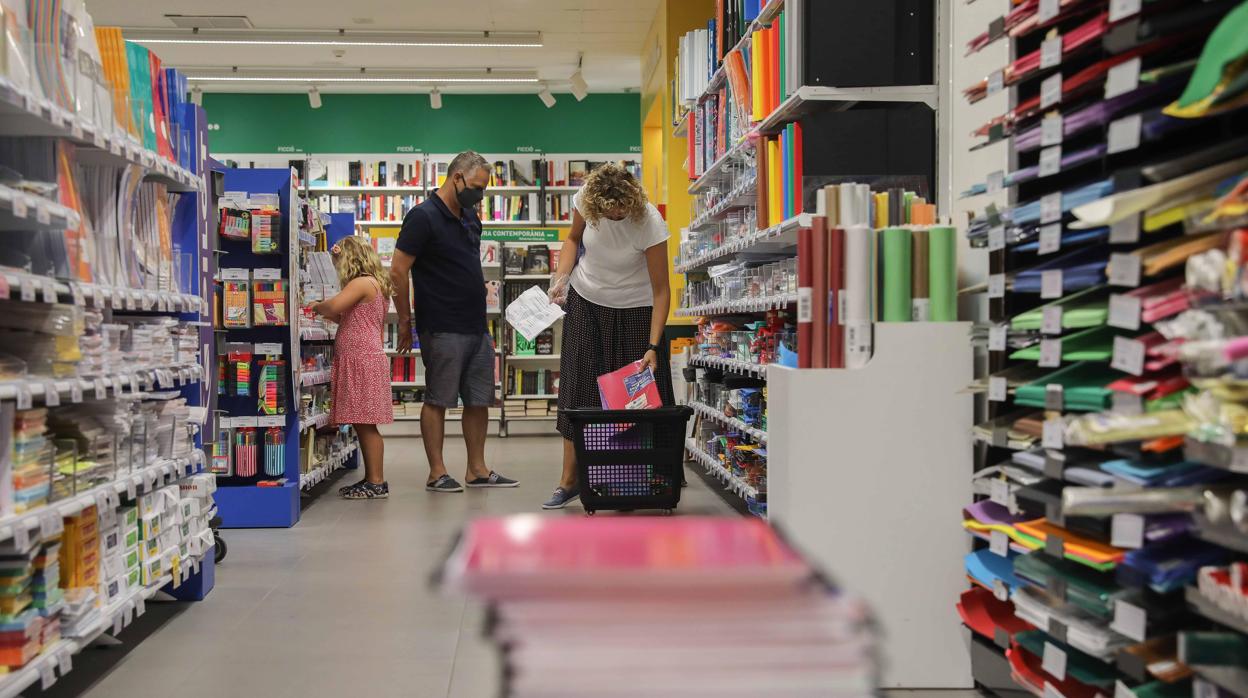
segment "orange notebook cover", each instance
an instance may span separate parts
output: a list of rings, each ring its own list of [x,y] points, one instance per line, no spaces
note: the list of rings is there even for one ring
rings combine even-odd
[[[1034,538],[1045,541],[1050,534],[1061,538],[1066,549],[1071,553],[1097,563],[1120,562],[1125,556],[1126,551],[1079,535],[1057,526],[1042,518],[1016,524],[1018,530]]]

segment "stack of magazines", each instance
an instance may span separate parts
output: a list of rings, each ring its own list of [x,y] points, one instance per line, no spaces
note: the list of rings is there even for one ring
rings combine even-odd
[[[748,518],[556,518],[522,515],[478,520],[468,526],[442,568],[438,582],[447,590],[468,594],[492,605],[489,635],[502,654],[505,696],[606,696],[826,697],[872,695],[878,686],[875,630],[864,602],[834,588],[762,521]]]

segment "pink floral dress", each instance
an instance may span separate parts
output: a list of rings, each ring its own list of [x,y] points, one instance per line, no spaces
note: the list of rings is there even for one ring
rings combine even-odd
[[[387,424],[393,422],[393,415],[389,359],[384,350],[382,339],[383,325],[389,302],[378,288],[378,293],[371,299],[357,304],[342,314],[335,341],[331,384],[332,392],[331,420],[336,424]]]

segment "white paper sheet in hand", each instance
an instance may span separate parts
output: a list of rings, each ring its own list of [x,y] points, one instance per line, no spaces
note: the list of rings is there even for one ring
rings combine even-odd
[[[505,316],[508,323],[528,341],[533,341],[538,334],[566,314],[561,307],[550,302],[546,293],[540,286],[533,286],[524,292],[506,308]]]

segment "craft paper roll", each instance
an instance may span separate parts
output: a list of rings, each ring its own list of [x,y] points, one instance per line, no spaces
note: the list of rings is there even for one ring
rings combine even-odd
[[[911,286],[912,304],[911,321],[922,322],[928,321],[930,316],[929,299],[930,287],[928,230],[924,228],[916,228],[912,231],[912,281]]]
[[[844,315],[845,361],[846,368],[864,368],[869,361],[873,350],[871,301],[872,295],[874,231],[863,224],[846,227],[844,235],[845,243],[844,267],[845,289]]]
[[[938,322],[951,322],[957,320],[957,278],[956,255],[956,229],[948,226],[933,226],[928,231],[930,290],[930,320]]]
[[[912,248],[911,231],[905,228],[895,227],[884,229],[881,233],[882,267],[882,320],[886,322],[910,322],[912,311],[911,274]]]

